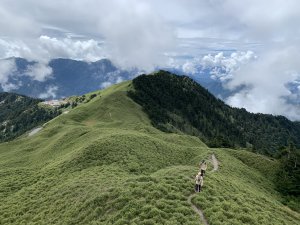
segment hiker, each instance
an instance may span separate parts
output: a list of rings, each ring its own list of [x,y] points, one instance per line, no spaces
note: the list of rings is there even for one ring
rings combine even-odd
[[[200,172],[196,175],[195,180],[195,184],[196,182],[195,187],[195,192],[200,192],[201,190],[202,185],[203,187],[203,177],[201,173]]]
[[[205,160],[201,160],[203,161],[200,163],[200,171],[202,176],[204,176],[205,172],[207,168],[207,164]]]

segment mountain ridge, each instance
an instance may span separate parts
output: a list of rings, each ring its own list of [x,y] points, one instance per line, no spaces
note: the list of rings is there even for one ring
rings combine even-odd
[[[231,225],[246,224],[257,225],[261,224],[272,225],[282,224],[293,225],[300,221],[300,214],[282,205],[282,196],[275,190],[274,174],[278,169],[278,161],[256,154],[239,150],[209,148],[197,137],[184,134],[166,133],[155,128],[141,106],[127,96],[127,92],[133,88],[131,82],[125,82],[98,92],[96,97],[57,117],[47,123],[40,132],[32,136],[23,136],[10,142],[0,144],[0,212],[0,224],[53,224],[66,225],[77,224],[81,225],[143,224],[194,225],[199,224],[199,218],[186,199],[193,193],[194,184],[191,179],[198,171],[198,162],[215,154],[221,164],[217,173],[207,173],[202,192],[193,199],[193,204],[202,209],[209,224],[218,224]],[[208,171],[213,167],[208,163]]]
[[[143,75],[133,79],[134,90],[129,92],[129,96],[139,104],[141,105],[152,121],[152,124],[163,131],[172,132],[180,131],[192,135],[198,136],[207,144],[211,147],[240,147],[247,148],[272,155],[280,148],[288,145],[288,140],[292,142],[299,148],[300,146],[300,128],[299,123],[290,121],[283,116],[276,116],[258,113],[258,114],[248,112],[244,109],[239,109],[226,105],[222,100],[218,99],[211,94],[207,90],[187,76],[178,76],[166,71],[160,71],[152,74],[152,76]]]

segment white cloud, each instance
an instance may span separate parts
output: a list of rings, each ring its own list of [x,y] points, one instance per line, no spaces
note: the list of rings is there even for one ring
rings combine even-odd
[[[226,85],[226,87],[232,90],[242,86],[248,87],[247,89],[243,89],[239,92],[229,97],[226,101],[230,104],[237,107],[243,107],[252,112],[257,112],[283,115],[293,120],[300,120],[300,106],[296,104],[291,104],[288,100],[289,98],[293,98],[293,94],[289,88],[288,84],[300,79],[300,66],[298,61],[300,54],[298,50],[293,48],[293,46],[283,46],[279,49],[274,48],[261,55],[258,60],[252,62],[252,63],[245,65],[235,72],[230,81]]]
[[[69,58],[88,61],[95,61],[104,57],[100,54],[104,52],[103,51],[100,43],[92,39],[88,40],[73,40],[69,38],[57,39],[59,38],[51,38],[44,35],[39,37],[37,41],[27,41],[26,43],[23,41],[16,41],[10,40],[8,41],[0,39],[0,55],[4,58],[15,57],[19,57],[26,58],[27,60],[39,62],[35,64],[28,67],[26,75],[30,76],[33,80],[44,81],[51,77],[52,69],[48,65],[49,61],[53,58]]]
[[[116,1],[113,5],[115,12],[114,14],[109,14],[100,24],[100,28],[103,32],[104,37],[108,40],[107,44],[109,55],[110,53],[112,59],[114,59],[117,64],[124,68],[129,68],[134,67],[141,68],[145,70],[151,70],[156,66],[165,64],[167,59],[164,57],[163,53],[174,44],[173,41],[173,33],[172,29],[164,24],[161,18],[150,5],[140,1],[130,1],[132,7],[128,7],[128,2]]]
[[[215,73],[215,75],[224,76],[224,74],[227,75],[239,69],[242,65],[247,64],[251,61],[256,59],[258,57],[252,51],[248,51],[246,52],[235,52],[230,55],[230,56],[226,57],[223,52],[221,52],[215,55],[214,56],[210,54],[206,56],[203,57],[201,61],[201,65],[205,68],[220,68],[220,71]]]
[[[300,109],[299,102],[300,92],[298,88],[298,83],[300,79],[300,66],[298,62],[300,54],[293,44],[289,46],[280,46],[280,48],[273,46],[258,57],[252,51],[242,52],[234,52],[227,56],[222,52],[218,53],[214,55],[210,54],[201,58],[197,58],[184,64],[181,69],[187,73],[194,76],[201,76],[204,69],[208,69],[212,79],[216,79],[222,82],[224,88],[231,90],[234,94],[225,100],[230,105],[241,108],[245,108],[249,111],[257,113],[265,113],[279,115],[283,115],[293,120],[300,120]],[[297,89],[292,90],[291,88]],[[288,84],[293,84],[292,86]]]
[[[257,59],[257,56],[251,51],[244,52],[234,52],[227,56],[226,57],[222,51],[214,55],[210,54],[206,55],[201,58],[197,58],[197,57],[192,60],[188,61],[182,65],[182,71],[187,74],[194,75],[201,74],[202,70],[209,69],[212,78],[215,79],[225,80],[230,78],[232,75],[232,73],[240,69],[240,67],[249,63]]]
[[[49,86],[44,93],[39,94],[39,96],[38,97],[42,99],[46,99],[50,98],[55,99],[56,97],[56,92],[58,91],[58,87],[56,86]]]
[[[92,39],[86,40],[73,40],[70,38],[65,38],[61,39],[53,38],[44,35],[39,37],[39,42],[40,46],[45,52],[47,54],[51,56],[51,58],[69,58],[82,60],[93,61],[98,60],[102,58],[104,53],[100,43]]]
[[[117,77],[116,82],[117,84],[120,83],[124,81],[122,77]]]
[[[52,68],[47,65],[40,63],[35,63],[35,64],[28,66],[26,74],[27,75],[29,76],[34,80],[42,82],[49,78],[52,74]]]
[[[18,40],[6,40],[0,39],[0,57],[4,58],[13,57],[22,57],[30,60],[42,62],[47,62],[53,58],[69,58],[90,61],[94,61],[103,58],[103,50],[100,43],[92,39],[86,40],[74,40],[70,38],[52,38],[43,34],[42,36],[35,40],[16,41]]]
[[[197,67],[198,66],[197,63],[198,62],[188,61],[182,65],[182,71],[186,74],[194,75],[195,74],[198,72]]]
[[[1,17],[0,24],[0,33],[3,35],[11,37],[20,37],[24,38],[29,36],[36,35],[38,34],[38,30],[37,28],[38,26],[34,20],[34,19],[29,16],[25,16],[24,13],[18,12],[14,12],[14,11],[7,8],[7,6],[12,3],[8,1],[3,0],[0,4],[0,19]]]
[[[103,89],[104,89],[114,84],[117,84],[123,82],[124,80],[121,75],[122,71],[118,70],[115,71],[111,72],[109,72],[105,77],[105,81],[100,84],[100,88]]]
[[[103,90],[104,89],[114,84],[111,82],[106,81],[102,83],[101,82],[100,86]]]
[[[232,40],[240,39],[245,41],[254,40],[274,40],[295,38],[299,37],[300,6],[298,0],[274,0],[270,1],[254,0],[245,0],[241,1],[237,0],[191,0],[187,1],[177,0],[165,0],[163,4],[158,0],[151,0],[152,4],[157,5],[157,9],[167,20],[176,25],[180,36],[184,38],[206,37],[221,38]]]
[[[300,52],[300,5],[298,0],[275,0],[271,1],[251,0],[240,1],[236,0],[191,0],[187,1],[177,0],[125,0],[75,0],[71,2],[66,0],[23,0],[12,4],[10,0],[2,0],[0,4],[0,58],[11,56],[19,56],[38,61],[45,65],[54,57],[63,57],[90,60],[106,57],[111,58],[113,62],[125,68],[137,67],[142,70],[152,70],[156,65],[163,66],[168,63],[177,68],[176,61],[167,61],[169,56],[166,52],[172,52],[178,59],[196,58],[183,65],[182,69],[190,74],[196,74],[201,67],[206,66],[212,68],[211,76],[224,82],[231,80],[227,87],[233,89],[241,85],[248,86],[247,92],[242,92],[231,98],[236,105],[242,105],[243,98],[247,102],[248,108],[255,108],[255,101],[250,99],[257,98],[256,108],[266,112],[283,113],[288,116],[288,111],[295,112],[290,106],[285,104],[285,99],[291,97],[285,84],[297,79],[290,75],[300,73],[296,60],[300,58],[296,52]],[[212,54],[217,51],[226,49],[232,52],[238,52],[232,55],[222,54]],[[265,100],[273,102],[274,106],[268,110],[263,107]],[[248,49],[260,56],[251,65],[247,66],[254,56]],[[116,82],[117,78],[112,75],[111,83]],[[179,40],[174,41],[174,30]],[[209,53],[212,53],[205,58],[200,57]],[[275,100],[271,98],[270,92],[274,92],[273,96]],[[285,113],[279,107],[286,107]]]
[[[107,1],[103,0],[77,0],[73,3],[63,0],[39,1],[27,0],[21,1],[17,4],[13,4],[9,1],[3,0],[0,5],[7,16],[1,18],[4,26],[0,26],[0,33],[7,35],[9,40],[22,40],[26,47],[13,50],[20,56],[28,56],[32,59],[48,60],[57,56],[68,57],[72,58],[77,57],[93,60],[100,57],[109,56],[116,64],[126,68],[137,67],[143,69],[151,70],[157,65],[163,64],[166,59],[163,54],[173,43],[173,31],[171,26],[166,25],[162,16],[158,14],[152,4],[146,1],[130,0],[126,1],[116,0]],[[100,40],[105,43],[105,54],[98,44],[98,43]],[[58,34],[67,38],[57,38]],[[17,32],[20,27],[24,27],[21,31]],[[54,36],[44,33],[46,32],[54,34]],[[75,40],[76,38],[80,39],[85,38],[85,40]],[[10,27],[10,30],[3,28]],[[33,32],[31,27],[34,27]],[[26,35],[29,33],[33,35]]]
[[[255,88],[250,90],[243,90],[229,97],[226,102],[231,105],[240,108],[246,108],[248,111],[256,113],[264,113],[276,115],[283,115],[292,120],[299,120],[300,118],[299,114],[300,106],[294,104],[288,103],[286,99],[276,93],[277,94],[269,94],[263,97],[261,95],[266,93],[260,88]]]
[[[0,84],[1,86],[4,91],[10,91],[15,89],[19,87],[18,86],[9,82],[9,79],[13,72],[14,73],[16,70],[16,65],[14,59],[9,59],[11,60],[0,60]]]

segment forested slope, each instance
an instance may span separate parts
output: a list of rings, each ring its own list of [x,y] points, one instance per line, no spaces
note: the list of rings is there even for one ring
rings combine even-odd
[[[178,76],[165,71],[160,71],[151,75],[143,75],[138,77],[133,80],[133,84],[134,90],[129,91],[129,96],[135,101],[142,106],[144,110],[149,116],[153,125],[163,131],[172,132],[181,132],[199,137],[207,144],[211,147],[241,147],[248,148],[263,153],[273,155],[281,146],[286,146],[291,142],[300,148],[300,127],[299,122],[293,122],[282,116],[276,116],[264,114],[258,114],[250,113],[243,109],[234,108],[227,105],[222,101],[216,98],[205,89],[187,76]]]
[[[12,139],[37,126],[53,118],[59,114],[58,110],[54,108],[44,107],[39,106],[39,104],[42,100],[24,96],[22,95],[11,93],[0,93],[0,141],[7,141]]]

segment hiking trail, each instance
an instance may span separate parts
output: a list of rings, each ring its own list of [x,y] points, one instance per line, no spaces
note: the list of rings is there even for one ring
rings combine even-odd
[[[192,198],[194,198],[197,194],[198,193],[195,193],[191,194],[188,198],[188,202],[192,207],[195,212],[199,215],[200,219],[204,225],[209,225],[206,218],[205,218],[204,214],[202,210],[192,203]],[[211,161],[213,165],[213,170],[212,168],[211,172],[216,172],[218,169],[219,164],[217,159],[214,153],[213,155],[212,153],[211,157]]]
[[[212,154],[211,158],[213,166],[213,170],[210,172],[214,172],[218,170],[219,164],[217,159],[216,158],[215,154]]]
[[[41,129],[42,131],[42,127],[38,127],[36,128],[35,128],[31,131],[30,131],[28,135],[29,137],[34,135],[37,134]]]

